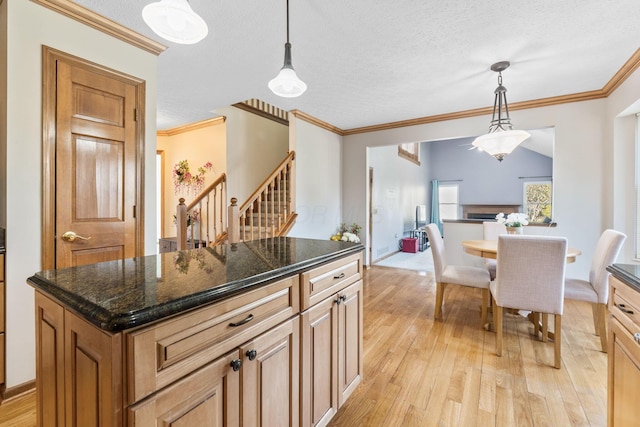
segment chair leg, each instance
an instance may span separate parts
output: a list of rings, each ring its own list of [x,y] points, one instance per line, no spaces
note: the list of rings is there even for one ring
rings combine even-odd
[[[554,366],[556,369],[560,369],[561,365],[561,315],[555,313],[554,318]]]
[[[595,333],[598,336],[600,332],[599,322],[598,303],[593,303],[591,305],[593,317],[593,321]]]
[[[534,324],[534,334],[537,339],[540,333],[540,313],[538,312],[532,312],[532,320]]]
[[[547,342],[548,340],[548,314],[546,313],[542,313],[542,342]]]
[[[444,283],[437,282],[436,285],[436,297],[434,313],[434,319],[438,320],[442,320],[442,311],[443,297],[445,285]]]
[[[496,352],[497,356],[502,356],[503,346],[503,307],[499,306],[495,303],[495,299],[494,298],[493,311],[494,319],[494,323],[496,331]]]
[[[606,324],[607,310],[607,305],[603,303],[599,303],[596,310],[597,312],[597,321],[602,351],[606,353],[608,348],[607,341],[607,328]]]
[[[483,328],[487,325],[487,313],[489,302],[489,289],[482,289],[481,292],[482,297],[481,298],[482,300],[481,305],[482,303],[481,310],[481,324]]]

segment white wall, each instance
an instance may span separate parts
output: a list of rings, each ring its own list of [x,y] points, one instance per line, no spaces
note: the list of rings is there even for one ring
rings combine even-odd
[[[296,171],[296,210],[299,217],[288,236],[323,239],[329,239],[331,235],[335,233],[342,220],[342,207],[341,200],[343,180],[341,176],[342,152],[342,137],[301,120],[290,114],[291,144],[296,153],[295,167]],[[349,224],[353,222],[348,219],[343,220]]]
[[[289,148],[289,130],[287,126],[235,107],[230,106],[214,111],[218,114],[226,117],[227,153],[227,161],[228,199],[235,196],[238,200],[238,204],[242,204],[287,155]]]
[[[604,228],[613,226],[611,219],[604,213],[610,209],[602,205],[609,199],[605,196],[612,191],[606,184],[612,171],[605,161],[612,148],[611,137],[606,134],[607,99],[512,111],[512,120],[518,128],[540,128],[553,126],[556,130],[554,161],[554,219],[558,224],[556,234],[567,237],[571,246],[582,250],[584,255],[568,268],[567,274],[582,276],[587,274],[594,248],[598,238]],[[366,219],[367,193],[367,179],[366,148],[377,146],[422,140],[433,140],[471,136],[484,132],[491,117],[482,116],[346,136],[344,140],[345,156],[357,160],[350,163],[349,170],[344,171],[346,179],[343,183],[345,211],[358,212],[357,220],[364,223]],[[632,235],[633,229],[624,229],[628,235]],[[628,259],[626,252],[618,260]]]
[[[415,228],[416,205],[427,205],[429,189],[428,170],[427,163],[422,156],[424,150],[421,150],[421,166],[398,156],[398,145],[368,148],[368,159],[369,167],[373,168],[372,204],[373,208],[372,223],[372,256],[374,261],[399,250],[398,241],[403,237],[405,232]]]
[[[41,269],[41,233],[42,219],[41,196],[42,145],[41,122],[42,96],[42,69],[41,64],[42,44],[146,80],[146,106],[145,205],[150,208],[145,211],[145,249],[149,254],[155,251],[156,231],[155,208],[155,189],[156,75],[157,57],[106,35],[29,1],[21,0],[5,0],[0,6],[0,12],[7,17],[7,106],[6,127],[6,193],[7,216],[6,221],[6,348],[7,386],[11,387],[35,379],[34,291],[26,283],[26,279]]]

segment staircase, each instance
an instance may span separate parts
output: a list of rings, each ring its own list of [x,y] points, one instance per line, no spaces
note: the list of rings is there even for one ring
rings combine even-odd
[[[188,205],[184,205],[184,199],[180,199],[176,214],[178,231],[177,248],[182,250],[187,248],[187,239],[204,241],[210,246],[226,241],[232,243],[286,235],[293,226],[297,215],[293,210],[295,189],[294,168],[295,152],[290,152],[287,156],[241,206],[237,206],[237,198],[231,198],[231,205],[224,209],[226,194],[226,175],[223,174]],[[199,227],[191,227],[187,232],[187,220],[195,211],[200,216]]]

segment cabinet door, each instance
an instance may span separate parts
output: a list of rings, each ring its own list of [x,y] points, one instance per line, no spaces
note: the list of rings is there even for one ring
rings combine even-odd
[[[640,419],[640,407],[638,403],[640,399],[640,345],[633,340],[630,333],[613,317],[610,321],[608,359],[609,357],[608,405],[609,418],[608,425],[618,427],[626,427],[637,426]]]
[[[268,331],[240,348],[243,361],[241,372],[242,396],[241,405],[242,411],[241,426],[246,427],[287,427],[299,425],[299,362],[300,358],[299,343],[300,338],[299,323],[300,318],[296,317]]]
[[[128,421],[128,427],[222,427],[239,427],[239,405],[240,401],[239,372],[232,369],[232,364],[239,361],[239,352],[235,350],[219,358],[207,365],[165,388],[141,402],[129,408]]]
[[[37,425],[41,427],[61,427],[65,426],[64,412],[64,309],[59,305],[37,291],[35,297],[36,321],[36,359]]]
[[[360,280],[341,291],[339,295],[341,302],[338,306],[338,375],[339,407],[343,404],[360,382],[363,371],[363,350],[362,345],[363,341],[362,302],[362,280]]]
[[[301,349],[302,353],[301,364],[301,423],[302,427],[326,425],[337,411],[338,405],[337,374],[338,346],[338,321],[337,298],[335,295],[320,302],[301,314]]]
[[[122,426],[122,368],[121,363],[122,351],[120,334],[112,335],[103,332],[91,324],[70,312],[65,310],[64,317],[64,329],[65,351],[64,355],[65,407],[66,427],[87,427]]]

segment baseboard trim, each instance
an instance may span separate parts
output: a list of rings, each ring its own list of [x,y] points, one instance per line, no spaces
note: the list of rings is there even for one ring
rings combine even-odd
[[[2,402],[7,401],[18,397],[28,392],[35,391],[36,386],[36,382],[34,378],[34,380],[29,381],[10,388],[6,388],[2,394]]]

